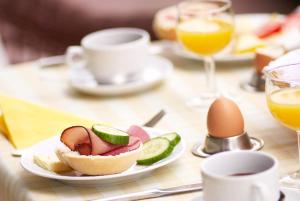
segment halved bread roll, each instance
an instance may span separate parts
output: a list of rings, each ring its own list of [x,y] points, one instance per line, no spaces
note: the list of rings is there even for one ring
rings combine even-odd
[[[177,13],[177,11],[176,6],[172,6],[170,7],[164,8],[160,10],[155,14],[153,22],[153,30],[156,35],[159,39],[171,40],[175,41],[177,39],[176,34]]]
[[[128,169],[135,164],[137,160],[142,149],[142,144],[140,144],[139,148],[128,152],[122,153],[118,155],[112,156],[102,156],[98,155],[96,156],[89,155],[91,156],[81,155],[77,151],[72,151],[66,147],[60,147],[56,150],[56,154],[61,161],[68,165],[73,169],[83,174],[90,175],[108,175],[120,173]]]

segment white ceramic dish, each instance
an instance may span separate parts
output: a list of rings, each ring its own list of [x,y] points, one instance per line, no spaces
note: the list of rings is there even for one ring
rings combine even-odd
[[[282,191],[285,195],[286,196],[284,201],[298,201],[300,198],[300,192],[297,192],[297,191],[283,188],[281,189]]]
[[[54,152],[57,146],[61,144],[59,140],[59,135],[52,138],[41,142],[33,146],[24,153],[21,158],[21,164],[24,169],[36,175],[47,178],[51,179],[55,179],[69,184],[76,185],[103,185],[127,182],[131,180],[134,180],[151,172],[151,171],[169,164],[173,162],[178,159],[184,153],[186,146],[184,139],[178,144],[170,156],[150,166],[146,166],[134,165],[130,169],[118,174],[101,176],[76,176],[75,174],[71,176],[62,175],[42,169],[33,162],[33,157],[34,153],[50,153]],[[145,128],[152,138],[167,132],[152,128]]]
[[[235,16],[236,24],[238,26],[243,26],[243,24],[247,24],[247,28],[246,26],[245,29],[250,30],[254,30],[269,21],[274,14],[240,14]],[[241,62],[250,61],[254,59],[254,53],[240,54],[231,54],[225,51],[220,53],[215,56],[215,61],[220,62]],[[288,50],[293,49],[300,47],[300,31],[297,33],[290,33],[282,34],[282,36],[276,38],[274,42],[281,45],[285,46]],[[172,42],[171,48],[169,47],[175,55],[186,58],[202,60],[201,58],[185,51],[178,43]],[[286,16],[277,14],[277,17],[282,19]]]
[[[103,95],[101,96],[110,95],[108,96],[117,95],[122,95],[126,94],[139,92],[150,88],[162,82],[172,71],[173,67],[172,63],[168,60],[162,57],[158,56],[150,56],[149,61],[144,65],[148,65],[144,69],[137,77],[137,79],[132,80],[128,82],[120,84],[102,84],[98,83],[90,73],[84,68],[81,69],[71,68],[69,76],[69,83],[72,88],[78,91],[86,94],[97,95]]]
[[[300,192],[298,192],[294,190],[283,188],[281,190],[285,195],[285,199],[282,201],[298,201],[300,198]],[[204,201],[202,195],[201,196],[196,198],[197,199],[193,199],[193,201]]]

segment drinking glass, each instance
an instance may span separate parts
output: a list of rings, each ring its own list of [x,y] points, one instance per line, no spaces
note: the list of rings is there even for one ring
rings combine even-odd
[[[276,119],[285,126],[297,132],[298,146],[298,150],[300,155],[300,63],[295,63],[297,64],[292,64],[274,67],[265,70],[266,82],[266,94],[268,106],[270,111],[275,119]],[[282,184],[284,184],[300,189],[300,165],[298,170],[289,174],[281,179]]]
[[[187,0],[178,4],[177,38],[184,48],[189,52],[203,58],[204,62],[206,77],[206,84],[207,84],[205,92],[201,93],[200,96],[194,97],[188,101],[188,104],[192,106],[197,106],[208,105],[211,101],[217,97],[218,93],[215,80],[215,65],[213,57],[214,55],[224,49],[231,41],[234,32],[233,13],[231,7],[231,0]]]

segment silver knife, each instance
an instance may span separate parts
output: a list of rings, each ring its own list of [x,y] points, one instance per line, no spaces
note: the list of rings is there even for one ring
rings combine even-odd
[[[100,199],[96,199],[90,200],[88,201],[126,201],[139,200],[143,199],[154,198],[164,196],[177,194],[184,193],[192,192],[197,191],[202,191],[202,183],[194,183],[196,184],[191,184],[174,187],[162,189],[152,189],[150,190],[133,193],[126,194],[112,197]]]

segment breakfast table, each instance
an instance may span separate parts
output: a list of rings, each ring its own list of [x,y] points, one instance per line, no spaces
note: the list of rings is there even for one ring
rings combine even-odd
[[[200,61],[184,59],[165,53],[161,55],[171,60],[174,66],[173,72],[160,84],[149,90],[139,93],[120,96],[100,97],[79,93],[70,88],[68,81],[68,67],[64,65],[49,67],[39,67],[36,62],[30,62],[14,65],[0,70],[0,93],[14,97],[20,98],[52,108],[105,122],[120,126],[136,124],[142,124],[150,117],[162,108],[168,114],[155,126],[160,129],[178,132],[187,143],[187,148],[184,154],[176,161],[166,166],[157,169],[133,181],[127,183],[113,184],[98,186],[76,186],[65,184],[55,180],[48,179],[34,175],[24,170],[20,164],[20,158],[10,155],[15,149],[4,136],[0,134],[0,201],[41,201],[45,200],[78,201],[102,198],[156,188],[164,188],[186,184],[195,183],[201,181],[200,166],[204,159],[194,156],[190,151],[196,142],[202,141],[207,133],[206,122],[207,108],[194,109],[185,105],[186,100],[203,90],[205,81],[204,72]],[[298,156],[296,134],[292,131],[285,128],[274,120],[268,110],[264,92],[248,92],[240,89],[240,82],[249,79],[253,70],[251,62],[225,63],[217,63],[217,79],[219,88],[225,93],[232,95],[239,106],[245,119],[246,130],[249,135],[263,139],[265,144],[262,150],[275,156],[280,162],[280,175],[294,170],[298,167]],[[201,196],[201,192],[176,195],[167,197],[155,198],[155,200],[196,200]]]

